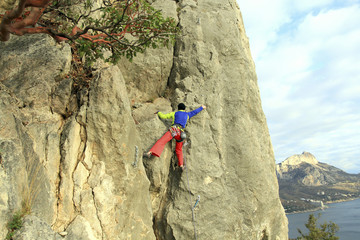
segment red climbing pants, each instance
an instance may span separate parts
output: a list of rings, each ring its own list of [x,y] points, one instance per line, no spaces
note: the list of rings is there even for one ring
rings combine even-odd
[[[169,141],[173,139],[173,138],[170,131],[167,131],[154,145],[150,150],[151,154],[157,157],[160,157],[165,146]],[[179,141],[176,141],[176,147],[175,152],[177,156],[178,160],[178,164],[179,166],[183,166],[183,151],[182,153],[183,142],[180,136],[180,133],[181,135],[180,129],[177,134],[174,138]],[[182,142],[177,142],[180,141]]]

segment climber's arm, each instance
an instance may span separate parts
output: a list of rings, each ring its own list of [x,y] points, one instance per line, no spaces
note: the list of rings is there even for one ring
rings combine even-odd
[[[190,112],[188,112],[189,119],[190,118],[194,116],[200,112],[204,109],[206,108],[206,107],[202,105],[202,106]]]
[[[165,114],[161,112],[156,113],[158,114],[159,118],[164,119],[170,119],[174,120],[175,112],[170,112],[172,113]]]

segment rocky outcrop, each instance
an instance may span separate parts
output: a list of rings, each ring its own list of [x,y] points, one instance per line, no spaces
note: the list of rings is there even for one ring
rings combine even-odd
[[[360,197],[360,175],[349,174],[336,167],[324,163],[318,162],[314,155],[308,152],[304,152],[304,153],[291,156],[281,163],[277,164],[276,169],[279,185],[280,195],[283,206],[287,212],[294,212],[314,210],[320,208],[322,203],[337,201],[344,201]]]
[[[289,157],[279,164],[277,166],[277,170],[281,171],[285,171],[287,166],[294,166],[299,165],[303,163],[306,163],[316,165],[318,162],[314,155],[308,152],[304,152],[301,154],[297,154]]]
[[[278,178],[286,180],[291,180],[294,176],[293,171],[302,167],[300,166],[315,166],[319,163],[318,162],[314,155],[308,152],[303,152],[302,154],[298,154],[291,156],[280,163],[276,165],[276,172],[278,176]],[[301,179],[301,182],[306,185],[317,185],[321,184],[321,179],[316,179],[320,177],[319,171],[316,171],[316,168],[313,168],[312,174],[299,174],[294,174],[298,177],[303,176],[303,179]]]
[[[347,174],[342,170],[324,163],[318,162],[314,155],[308,152],[304,152],[301,154],[293,155],[277,165],[276,168],[277,175],[279,179],[284,181],[302,184],[308,186],[314,186],[327,185],[334,184],[338,182],[343,181],[348,178],[355,177],[356,175]]]
[[[164,9],[165,13],[178,19],[181,33],[173,49],[156,49],[136,58],[132,64],[124,61],[115,66],[110,66],[97,61],[90,88],[75,92],[72,79],[68,74],[71,69],[71,52],[68,45],[55,43],[49,36],[43,35],[12,37],[10,41],[0,44],[0,161],[0,219],[0,239],[6,236],[6,223],[14,212],[26,206],[31,207],[31,214],[26,221],[26,227],[18,235],[19,240],[41,228],[50,239],[58,239],[60,233],[62,239],[193,239],[195,234],[201,239],[287,239],[287,221],[279,200],[274,157],[265,117],[262,110],[256,75],[239,9],[235,0],[227,2],[210,0],[202,1],[159,1],[153,3]],[[186,171],[182,172],[177,167],[172,145],[168,144],[160,158],[142,159],[142,152],[149,149],[164,132],[170,123],[160,121],[153,113],[158,110],[169,112],[180,102],[185,102],[189,111],[204,103],[208,107],[191,120],[187,127],[189,139],[185,149]],[[198,195],[202,198],[192,213],[191,209]]]

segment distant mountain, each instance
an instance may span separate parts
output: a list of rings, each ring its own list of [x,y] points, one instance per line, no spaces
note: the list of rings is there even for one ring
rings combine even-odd
[[[321,207],[323,203],[338,201],[344,201],[360,197],[360,174],[349,174],[340,169],[325,163],[318,162],[314,155],[308,152],[304,152],[301,154],[293,155],[285,160],[281,163],[277,164],[276,169],[280,190],[280,197],[286,212],[305,211],[315,209]]]

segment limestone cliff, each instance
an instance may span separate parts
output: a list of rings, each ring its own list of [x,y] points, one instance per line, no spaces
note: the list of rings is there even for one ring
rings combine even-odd
[[[90,87],[77,92],[73,87],[73,79],[67,75],[71,69],[71,52],[68,45],[55,43],[50,37],[42,35],[12,37],[10,41],[0,44],[0,220],[0,239],[6,236],[6,223],[14,212],[25,203],[31,206],[31,215],[26,217],[23,229],[16,235],[16,239],[177,239],[200,239],[287,239],[287,221],[280,202],[271,140],[262,108],[255,70],[239,9],[235,1],[205,0],[201,1],[189,0],[170,1],[158,0],[153,3],[165,13],[178,19],[181,33],[173,49],[150,50],[130,63],[125,60],[113,67],[98,61]],[[160,121],[153,113],[158,110],[166,112],[173,111],[179,102],[185,102],[189,111],[204,103],[207,108],[191,120],[187,127],[189,138],[185,151],[187,171],[182,172],[177,168],[172,145],[168,144],[160,158],[142,159],[142,152],[149,149],[166,130],[169,123]],[[198,195],[202,197],[194,212],[194,222],[191,209]]]
[[[308,186],[314,186],[329,185],[334,184],[340,182],[345,182],[347,181],[352,182],[357,180],[358,175],[352,174],[348,174],[342,170],[333,166],[329,165],[325,163],[318,162],[314,155],[308,152],[304,152],[301,154],[297,154],[292,156],[288,158],[282,162],[276,165],[276,172],[279,180],[289,183],[295,183],[302,184]]]

